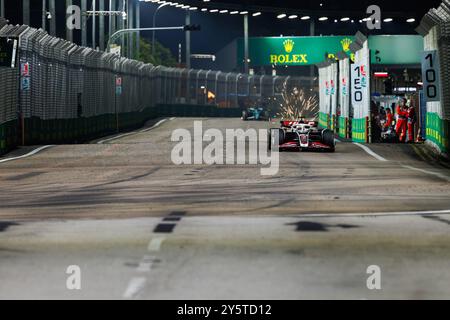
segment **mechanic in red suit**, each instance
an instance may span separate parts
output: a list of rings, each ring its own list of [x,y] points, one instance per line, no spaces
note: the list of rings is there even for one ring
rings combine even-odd
[[[396,132],[400,142],[405,142],[407,126],[408,116],[408,110],[406,104],[408,99],[404,98],[403,98],[401,102],[397,107],[397,118],[398,116],[396,127]]]
[[[387,108],[386,111],[386,123],[384,125],[384,129],[389,129],[392,125],[394,118],[390,108]]]
[[[412,143],[414,142],[414,138],[416,119],[416,112],[414,106],[410,106],[408,110],[407,128],[408,130],[408,143]]]

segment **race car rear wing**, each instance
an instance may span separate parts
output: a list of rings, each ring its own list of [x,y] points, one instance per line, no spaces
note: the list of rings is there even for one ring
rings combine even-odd
[[[285,120],[281,121],[281,127],[284,128],[291,128],[299,124],[307,124],[313,127],[318,127],[318,122],[316,121],[311,121],[303,119],[299,120]]]

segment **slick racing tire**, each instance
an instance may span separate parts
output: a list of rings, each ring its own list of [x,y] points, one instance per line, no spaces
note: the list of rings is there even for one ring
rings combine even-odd
[[[335,152],[335,139],[334,134],[331,130],[325,129],[322,133],[322,140],[323,144],[324,144],[330,148],[329,151],[331,152]]]
[[[269,150],[271,150],[275,147],[278,147],[284,143],[285,138],[285,134],[284,130],[280,129],[270,129],[269,132],[268,142],[268,146]],[[278,135],[278,142],[276,139],[277,133]]]
[[[247,111],[242,111],[242,119],[243,121],[247,121],[248,119],[248,115]]]

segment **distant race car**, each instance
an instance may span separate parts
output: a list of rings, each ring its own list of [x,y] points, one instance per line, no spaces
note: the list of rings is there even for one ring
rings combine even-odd
[[[299,121],[281,121],[281,128],[275,128],[269,129],[269,149],[273,149],[274,146],[278,146],[280,151],[292,150],[295,151],[318,150],[333,152],[335,152],[335,147],[336,145],[334,133],[328,129],[320,129],[316,121],[297,120]],[[278,132],[278,142],[276,139]]]
[[[249,109],[243,111],[242,114],[242,120],[246,121],[251,120],[269,120],[270,118],[269,112],[264,110],[263,108],[247,108]]]

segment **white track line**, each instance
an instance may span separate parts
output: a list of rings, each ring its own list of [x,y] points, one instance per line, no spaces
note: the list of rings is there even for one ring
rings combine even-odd
[[[96,143],[99,144],[103,144],[103,143],[119,139],[127,136],[132,135],[139,133],[146,132],[151,130],[154,129],[159,126],[163,123],[167,121],[167,119],[162,119],[164,120],[161,120],[157,123],[151,127],[146,129],[141,130],[136,132],[135,131],[112,137],[107,139],[102,140]]]
[[[368,147],[359,143],[354,142],[353,144],[356,145],[362,149],[368,154],[375,158],[376,159],[380,161],[387,162],[388,160],[384,158],[377,154]]]
[[[128,285],[127,289],[123,295],[123,298],[127,299],[131,299],[141,290],[142,290],[145,285],[146,281],[147,281],[145,277],[135,277],[137,278],[132,278]]]
[[[15,160],[26,158],[34,155],[44,150],[54,146],[55,145],[47,145],[38,148],[24,155],[10,158],[8,158],[0,160],[0,163],[2,163]]]
[[[146,254],[138,266],[137,271],[143,273],[145,273],[150,272],[153,265],[153,263],[155,259],[153,256],[147,256]]]
[[[415,171],[416,171],[430,175],[432,175],[442,179],[448,182],[450,182],[450,177],[440,173],[426,170],[406,165],[402,165],[403,168],[409,169]]]
[[[157,238],[153,238],[148,245],[148,248],[147,248],[149,252],[156,252],[160,251],[162,244],[165,240],[165,238],[164,237],[161,237]]]
[[[370,212],[363,213],[359,213],[325,214],[327,213],[321,214],[308,214],[296,216],[298,218],[327,218],[350,217],[369,217],[373,216],[377,217],[390,216],[416,216],[431,215],[450,214],[450,210],[438,210],[434,211],[416,211],[394,212],[386,212],[368,213]]]
[[[151,130],[159,126],[168,120],[166,119],[162,119],[164,120],[161,120],[158,122],[153,126],[149,128],[141,130],[140,132],[146,132]]]

